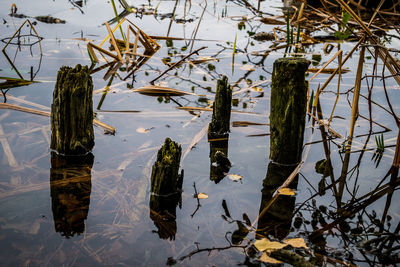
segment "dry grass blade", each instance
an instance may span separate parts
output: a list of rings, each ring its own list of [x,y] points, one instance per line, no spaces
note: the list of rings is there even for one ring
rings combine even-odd
[[[319,73],[323,72],[328,65],[340,54],[342,53],[342,50],[340,50],[336,52],[334,56],[330,59],[319,69],[318,68],[316,72],[309,80],[309,82],[313,80]],[[314,68],[309,68],[308,71],[311,72],[313,71],[310,71]],[[332,71],[329,73],[333,73]]]
[[[114,48],[114,49],[117,53],[117,54],[119,61],[123,62],[123,59],[120,51],[119,46],[118,46],[114,36],[109,26],[108,22],[105,22],[106,27],[109,34],[112,45]]]
[[[5,134],[1,124],[0,125],[0,143],[2,144],[5,156],[10,166],[10,167],[17,168],[18,166],[18,164],[13,154],[9,143],[6,137],[5,138]]]
[[[189,92],[187,92],[180,90],[172,88],[159,86],[152,85],[148,85],[148,86],[141,87],[133,90],[133,92],[137,92],[141,94],[153,96],[175,96],[192,95],[196,95],[196,94]]]
[[[232,124],[233,127],[246,127],[250,125],[269,125],[269,123],[259,123],[247,121],[233,121]]]
[[[47,111],[43,111],[25,107],[15,105],[11,104],[4,103],[0,103],[0,109],[10,109],[18,111],[25,112],[38,115],[50,117],[51,113]],[[115,133],[115,128],[104,123],[96,119],[94,119],[93,122],[93,124],[102,128],[108,133],[113,134]]]
[[[333,74],[333,73],[338,74],[338,71],[336,71],[336,68],[324,68],[326,69],[318,68],[310,68],[306,71],[313,73]],[[346,68],[341,70],[341,73],[346,73],[350,72],[350,69]]]

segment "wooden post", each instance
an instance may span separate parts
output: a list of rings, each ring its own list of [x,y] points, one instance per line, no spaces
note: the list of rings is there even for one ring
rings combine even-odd
[[[296,164],[300,162],[303,143],[305,123],[305,119],[307,102],[307,85],[305,79],[305,72],[309,66],[310,62],[302,58],[281,58],[274,61],[273,69],[271,91],[270,132],[271,132],[270,140],[270,159],[275,162],[283,164]]]
[[[260,214],[272,198],[275,191],[281,186],[294,170],[301,159],[302,148],[303,144],[307,101],[307,85],[305,79],[305,72],[311,62],[301,58],[283,58],[275,60],[272,77],[270,125],[270,157],[271,161],[268,166],[266,177],[263,182],[262,197],[260,208]],[[258,231],[264,235],[271,234],[280,239],[284,238],[289,234],[295,201],[293,196],[280,195],[259,219],[258,224]],[[296,190],[298,178],[296,177],[289,187]]]
[[[209,124],[208,135],[208,139],[222,138],[229,136],[230,122],[231,109],[232,97],[232,90],[228,82],[228,78],[225,76],[223,76],[222,79],[217,81],[217,84],[215,100],[213,106],[212,122]]]
[[[159,237],[163,239],[174,239],[177,230],[176,223],[176,207],[181,200],[181,196],[183,179],[183,169],[180,175],[178,173],[180,165],[181,152],[182,150],[180,145],[168,138],[166,138],[163,147],[158,152],[157,159],[152,168],[151,181],[150,212],[150,217],[158,229]]]
[[[53,102],[51,106],[51,131],[52,131],[50,148],[63,155],[82,155],[90,152],[94,145],[93,114],[93,106],[92,99],[93,83],[87,66],[83,67],[78,64],[74,69],[64,66],[59,69],[57,76],[57,80],[53,94]]]
[[[89,153],[83,156],[62,156],[52,153],[51,158],[50,181],[50,185],[53,217],[55,230],[65,237],[71,237],[76,234],[80,234],[84,232],[85,226],[84,222],[87,218],[89,210],[91,190],[91,171],[94,159],[93,155]]]

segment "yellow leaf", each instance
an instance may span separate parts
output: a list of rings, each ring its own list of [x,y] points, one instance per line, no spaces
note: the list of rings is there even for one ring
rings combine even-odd
[[[264,90],[262,88],[258,87],[252,87],[253,90],[257,92],[261,92]]]
[[[278,190],[278,194],[280,195],[284,195],[293,196],[295,195],[295,191],[293,189],[287,188],[282,188]]]
[[[292,239],[287,239],[283,241],[286,244],[290,245],[295,248],[304,248],[308,249],[308,246],[306,244],[304,239],[302,238],[290,238]]]
[[[227,177],[233,181],[237,182],[238,181],[242,179],[242,176],[241,175],[233,174],[228,174]]]
[[[275,264],[279,264],[282,263],[282,262],[273,258],[269,256],[264,252],[259,259],[261,261],[265,263]]]
[[[207,199],[209,196],[207,194],[203,193],[198,193],[200,194],[196,194],[198,195],[194,197],[197,197],[199,199]]]
[[[285,247],[287,244],[280,243],[280,242],[270,241],[266,238],[263,238],[263,239],[255,241],[254,245],[259,251],[263,251],[268,250],[268,251],[273,250],[277,250]]]

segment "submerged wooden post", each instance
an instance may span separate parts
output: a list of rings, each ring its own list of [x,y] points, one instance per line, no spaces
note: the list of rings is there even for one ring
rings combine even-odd
[[[87,66],[82,67],[79,63],[74,69],[66,66],[61,67],[57,75],[57,80],[53,94],[53,102],[51,106],[51,131],[52,131],[50,148],[63,155],[81,155],[90,152],[94,145],[93,114],[93,106],[92,99],[93,83]]]
[[[158,229],[159,237],[163,239],[174,239],[177,230],[176,223],[176,207],[180,201],[181,197],[183,178],[183,169],[180,175],[179,172],[181,153],[182,150],[180,145],[169,138],[166,138],[164,144],[157,154],[157,159],[152,168],[151,181],[150,212],[150,217]]]
[[[273,69],[271,91],[270,126],[270,159],[274,162],[285,164],[295,164],[299,162],[301,158],[304,134],[306,109],[307,103],[307,85],[305,79],[305,72],[311,62],[303,58],[281,58],[274,61]]]
[[[208,133],[208,139],[212,139],[225,137],[229,136],[230,122],[231,109],[232,97],[232,90],[228,82],[228,78],[225,76],[223,76],[222,79],[217,81],[217,85],[215,99],[213,106],[213,110],[212,119],[211,123],[209,124]]]

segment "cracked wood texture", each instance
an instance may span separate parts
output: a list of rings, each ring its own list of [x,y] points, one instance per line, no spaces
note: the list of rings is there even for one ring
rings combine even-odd
[[[276,163],[285,164],[297,164],[301,159],[305,124],[305,120],[307,101],[307,84],[305,80],[305,72],[311,62],[303,58],[280,58],[275,61],[273,67],[271,90],[270,125],[270,159]]]
[[[50,148],[58,153],[62,155],[82,155],[91,151],[94,145],[93,114],[93,103],[92,99],[93,85],[89,70],[87,66],[82,67],[79,63],[75,68],[64,66],[59,69],[57,76],[57,80],[53,94],[53,102],[51,106],[51,141]]]

